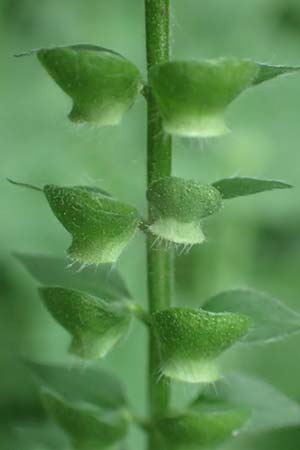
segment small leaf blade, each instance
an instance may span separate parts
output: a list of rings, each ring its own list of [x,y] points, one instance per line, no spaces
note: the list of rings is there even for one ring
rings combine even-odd
[[[75,406],[65,401],[59,396],[45,389],[42,393],[43,402],[47,411],[50,415],[55,420],[59,427],[69,435],[72,443],[75,450],[79,450],[110,449],[124,439],[127,433],[127,421],[124,414],[119,413],[105,414],[99,414],[98,410],[88,406]]]
[[[212,184],[221,194],[223,199],[229,199],[237,197],[245,196],[267,191],[278,189],[288,189],[294,187],[289,184],[282,181],[276,180],[272,180],[262,179],[247,177],[231,177],[229,178],[225,178],[217,181]]]
[[[297,73],[300,71],[300,67],[296,67],[279,65],[271,65],[259,63],[257,63],[258,71],[252,83],[254,86],[261,83],[272,79],[278,76],[290,74]]]
[[[254,290],[246,289],[238,289],[221,293],[207,300],[203,306],[204,310],[215,312],[228,312],[246,315],[252,319],[252,328],[241,343],[254,344],[265,343],[280,339],[300,331],[300,315],[288,308],[278,300]]]
[[[42,284],[50,286],[58,286],[78,290],[89,293],[89,294],[111,300],[119,300],[123,298],[130,298],[130,294],[124,281],[117,270],[110,265],[101,265],[96,268],[88,267],[83,267],[80,271],[73,268],[68,268],[67,264],[65,259],[53,256],[27,254],[15,253],[14,255],[35,279]]]
[[[201,408],[207,404],[211,404],[215,405],[219,403],[227,405],[227,407],[235,407],[244,408],[251,411],[250,419],[243,431],[243,433],[251,434],[271,431],[276,429],[295,426],[299,426],[300,422],[300,405],[295,401],[289,398],[268,383],[252,375],[248,375],[241,373],[229,373],[213,387],[207,386],[192,405],[193,408]]]
[[[70,402],[83,402],[92,404],[92,405],[109,409],[117,409],[125,406],[126,402],[126,398],[122,386],[114,375],[98,368],[85,368],[77,366],[49,365],[26,361],[26,365],[28,365],[39,384],[48,388],[56,392]]]
[[[22,449],[27,450],[67,450],[70,448],[68,436],[51,420],[40,422],[30,425],[28,423],[20,424],[15,428],[14,433],[18,440],[22,444]],[[20,448],[18,445],[14,448]]]
[[[191,411],[164,418],[157,422],[157,435],[161,443],[161,447],[165,450],[198,450],[200,447],[206,449],[219,447],[222,444],[234,436],[244,424],[248,418],[248,414],[240,410],[227,409],[229,410],[218,410],[206,412],[200,411]]]

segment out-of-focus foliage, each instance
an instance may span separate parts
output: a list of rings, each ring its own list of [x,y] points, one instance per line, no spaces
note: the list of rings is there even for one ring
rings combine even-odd
[[[66,117],[71,105],[69,100],[52,82],[33,57],[14,59],[12,55],[33,48],[88,42],[116,50],[131,60],[145,75],[143,2],[118,0],[80,2],[66,1],[0,0],[1,93],[0,120],[1,141],[0,188],[1,223],[0,228],[0,353],[1,375],[0,398],[0,448],[18,450],[12,436],[15,423],[39,423],[43,418],[37,392],[28,371],[17,359],[20,355],[47,362],[71,361],[67,351],[69,336],[42,308],[33,279],[10,255],[11,251],[62,255],[70,242],[67,234],[56,220],[40,193],[17,189],[4,180],[9,177],[41,186],[47,184],[70,185],[96,185],[143,211],[145,206],[145,106],[141,97],[119,126],[102,130],[72,125]],[[299,200],[299,128],[300,90],[297,76],[270,82],[245,93],[248,101],[236,100],[229,111],[227,122],[234,132],[221,139],[206,141],[174,139],[174,175],[207,183],[230,176],[250,176],[269,179],[283,179],[296,187],[292,189],[229,201],[222,212],[209,220],[206,243],[177,258],[176,304],[195,307],[212,295],[228,289],[249,286],[268,292],[299,312],[300,219]],[[298,0],[253,0],[247,3],[236,0],[207,2],[172,0],[172,54],[175,59],[232,57],[247,58],[272,64],[299,65],[300,7]],[[294,400],[299,400],[299,335],[262,348],[243,348],[242,352],[228,353],[224,362],[229,368],[237,367],[261,376]],[[144,378],[146,338],[142,327],[136,324],[131,336],[98,366],[116,371],[123,380],[138,413],[145,410]],[[145,303],[144,245],[141,236],[125,250],[118,264],[134,297]],[[296,427],[236,440],[229,450],[294,450],[300,445],[300,432]],[[141,448],[141,435],[134,430],[129,438],[129,448]]]

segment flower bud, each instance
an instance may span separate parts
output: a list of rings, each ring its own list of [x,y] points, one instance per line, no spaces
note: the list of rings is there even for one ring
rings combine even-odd
[[[248,332],[251,322],[251,320],[246,316],[238,314],[222,313],[211,313],[201,309],[181,308],[172,308],[155,313],[152,317],[154,331],[156,334],[158,347],[160,352],[161,362],[161,372],[166,376],[181,381],[193,383],[207,383],[215,381],[220,377],[216,366],[216,359],[227,349],[240,339]]]
[[[125,336],[128,332],[131,321],[132,315],[123,303],[114,302],[108,303],[103,300],[78,291],[57,287],[40,288],[41,297],[46,307],[51,314],[72,336],[72,341],[70,351],[84,359],[96,359],[104,357],[121,338]]]
[[[77,123],[93,123],[99,126],[117,125],[134,102],[142,86],[140,73],[132,63],[117,53],[94,45],[72,45],[74,46],[58,47],[47,49],[40,49],[37,53],[38,59],[54,80],[73,101],[73,107],[69,115],[70,120]]]
[[[166,132],[176,135],[191,137],[205,137],[218,136],[229,132],[224,120],[224,114],[227,106],[240,94],[247,88],[271,79],[280,75],[299,71],[299,67],[272,66],[258,63],[247,60],[241,60],[234,58],[221,58],[213,60],[169,62],[152,67],[150,73],[150,85],[163,121]]]
[[[93,264],[114,263],[133,236],[137,228],[139,218],[137,210],[131,206],[120,202],[105,194],[96,188],[80,187],[60,187],[53,185],[48,185],[44,187],[44,192],[51,208],[54,214],[66,229],[72,236],[72,243],[68,251],[68,255],[74,260],[86,264]]]
[[[201,229],[200,220],[218,211],[222,206],[222,200],[220,192],[211,185],[206,185],[194,180],[186,180],[175,177],[165,177],[153,183],[148,189],[147,196],[150,203],[153,215],[155,217],[154,221],[150,226],[150,231],[154,234],[166,240],[181,244],[194,244],[203,242],[205,238]]]

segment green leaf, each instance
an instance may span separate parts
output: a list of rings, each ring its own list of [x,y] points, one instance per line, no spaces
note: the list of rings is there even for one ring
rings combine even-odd
[[[250,419],[243,430],[243,433],[250,433],[265,432],[285,427],[300,426],[300,407],[299,403],[290,399],[273,387],[264,381],[256,377],[237,373],[232,373],[221,379],[212,387],[207,385],[194,403],[193,408],[200,409],[210,404],[214,407],[219,403],[228,407],[233,407],[244,408],[251,411]]]
[[[88,192],[96,193],[112,198],[112,195],[108,192],[107,191],[102,189],[98,187],[92,186],[80,186],[80,189],[84,190]]]
[[[87,122],[94,123],[99,126],[115,125],[119,123],[135,101],[142,87],[141,77],[139,71],[133,64],[116,52],[92,45],[83,44],[37,50],[38,59],[50,75],[66,94],[73,98],[73,107],[69,115],[70,120],[77,123]]]
[[[228,132],[224,119],[224,114],[227,107],[235,98],[248,88],[262,82],[283,74],[300,71],[299,67],[270,66],[247,60],[232,58],[218,58],[220,59],[197,61],[174,61],[161,64],[152,67],[149,75],[150,85],[163,121],[166,132],[176,135],[191,137],[205,137],[218,136]]]
[[[93,264],[114,263],[118,258],[133,236],[137,228],[140,219],[137,210],[133,207],[118,201],[103,194],[97,190],[84,187],[60,187],[52,185],[48,185],[44,187],[45,195],[53,212],[57,218],[72,236],[72,243],[68,251],[70,258],[84,264]]]
[[[253,326],[243,341],[251,344],[271,342],[285,337],[289,335],[300,331],[300,315],[288,308],[277,300],[271,297],[254,290],[244,289],[238,289],[221,293],[209,299],[203,306],[204,309],[215,313],[228,312],[242,314],[251,318]]]
[[[248,331],[250,324],[250,319],[245,316],[236,314],[224,313],[215,314],[200,309],[182,308],[171,308],[153,314],[152,319],[152,324],[157,340],[161,361],[161,371],[165,376],[190,383],[213,382],[219,378],[219,374],[216,365],[216,359],[223,352],[244,336]]]
[[[295,67],[279,65],[270,65],[258,63],[257,64],[259,70],[255,78],[252,83],[254,85],[260,84],[261,83],[272,79],[278,76],[290,74],[297,73],[300,71],[300,67]]]
[[[183,244],[194,244],[203,242],[205,238],[201,229],[200,220],[219,211],[222,206],[222,201],[219,191],[212,186],[203,184],[195,180],[186,180],[176,177],[164,177],[150,185],[147,193],[147,197],[151,206],[152,214],[155,218],[154,223],[150,224],[150,231],[161,238],[173,242]]]
[[[108,303],[100,299],[81,292],[57,287],[47,287],[45,288],[40,288],[41,297],[48,310],[52,315],[72,336],[72,341],[70,351],[84,359],[96,359],[104,357],[119,340],[127,334],[131,323],[132,315],[126,305],[116,302]]]
[[[116,409],[124,406],[126,402],[126,398],[121,385],[117,379],[110,373],[97,368],[86,368],[75,366],[49,365],[30,362],[26,362],[33,372],[40,384],[56,392],[70,402],[82,402],[89,403],[95,406],[112,409]]]
[[[68,268],[65,259],[53,256],[24,254],[16,253],[14,255],[25,267],[34,278],[39,282],[48,286],[58,286],[83,291],[95,296],[101,297],[105,299],[114,300],[127,299],[131,297],[126,285],[124,281],[117,270],[110,265],[101,265],[96,268],[88,266],[84,267],[79,270]]]
[[[221,194],[223,199],[229,199],[242,196],[250,195],[266,191],[277,189],[283,189],[292,188],[293,186],[284,182],[276,180],[266,180],[254,178],[246,177],[232,177],[230,178],[225,178],[217,181],[212,184]]]
[[[157,433],[162,450],[199,450],[200,448],[205,450],[218,447],[226,441],[238,434],[240,429],[248,418],[248,414],[242,411],[236,410],[227,410],[221,411],[216,410],[207,412],[194,412],[192,411],[165,418],[159,421],[157,425]]]
[[[15,434],[22,446],[22,450],[69,450],[69,440],[65,433],[51,421],[49,419],[48,421],[31,424],[25,423],[24,425],[20,424],[15,428]]]
[[[98,410],[88,406],[75,406],[65,401],[59,396],[49,391],[43,391],[43,397],[44,405],[49,413],[54,419],[62,430],[64,430],[70,437],[73,446],[75,450],[115,449],[124,438],[127,432],[127,419],[124,413],[99,414]]]

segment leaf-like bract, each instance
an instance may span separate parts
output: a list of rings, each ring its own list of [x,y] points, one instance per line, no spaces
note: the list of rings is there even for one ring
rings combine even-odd
[[[134,102],[142,86],[140,73],[134,65],[117,53],[94,45],[73,45],[75,46],[58,47],[38,50],[37,55],[39,60],[50,75],[62,89],[73,101],[73,107],[69,116],[73,122],[91,122],[99,126],[116,125],[121,121],[124,115]]]
[[[252,319],[252,326],[250,331],[242,342],[247,343],[264,343],[283,338],[289,335],[300,331],[300,314],[293,311],[277,300],[265,294],[249,289],[238,289],[236,290],[226,291],[215,296],[209,299],[203,306],[204,310],[215,312],[227,312],[243,314]]]
[[[68,436],[51,420],[35,423],[30,425],[27,420],[24,424],[20,423],[15,427],[14,434],[18,439],[18,444],[16,443],[13,449],[17,449],[22,448],[22,450],[67,450],[70,448]]]
[[[201,382],[213,382],[220,377],[216,365],[216,360],[222,353],[245,335],[248,331],[250,324],[250,319],[242,315],[226,313],[211,313],[200,309],[182,308],[177,307],[157,312],[152,317],[153,328],[156,335],[161,361],[161,371],[165,376],[182,381],[194,383]]]
[[[137,228],[139,220],[139,216],[137,211],[134,207],[120,202],[99,192],[100,191],[84,187],[60,187],[52,185],[47,185],[44,189],[46,197],[53,212],[57,218],[72,236],[72,243],[68,251],[68,255],[74,260],[85,264],[93,264],[114,263],[133,236]]]
[[[246,177],[231,177],[229,178],[225,178],[217,181],[212,184],[221,194],[223,199],[229,199],[237,197],[250,195],[266,191],[277,189],[283,189],[292,188],[291,185],[281,181],[275,180],[270,180],[254,178]]]
[[[222,135],[228,131],[224,119],[224,114],[227,106],[239,95],[248,88],[285,73],[298,72],[300,67],[270,66],[243,59],[229,58],[221,58],[213,60],[185,61],[174,61],[156,65],[150,69],[150,85],[163,121],[165,130],[171,134],[190,137],[208,137]]]
[[[163,450],[197,450],[200,448],[206,450],[218,447],[230,438],[239,432],[240,429],[248,418],[248,414],[242,411],[232,410],[201,412],[196,412],[192,411],[168,417],[160,420],[157,425],[157,433],[159,441]]]
[[[254,86],[261,83],[272,79],[279,76],[284,75],[290,74],[297,73],[300,71],[300,67],[295,66],[297,67],[278,65],[271,65],[259,63],[257,63],[258,71],[252,83]]]
[[[222,378],[213,386],[206,386],[193,405],[193,407],[200,410],[210,404],[214,407],[219,403],[228,407],[234,407],[243,408],[250,412],[250,418],[243,429],[243,433],[250,433],[265,432],[287,427],[300,426],[300,407],[298,402],[291,400],[275,388],[266,382],[254,376],[238,373],[231,373]]]
[[[117,409],[124,406],[126,402],[126,398],[121,385],[117,379],[110,373],[98,368],[56,365],[49,365],[32,362],[26,362],[29,366],[40,385],[48,388],[56,392],[70,402],[82,402],[89,403],[95,406],[111,409]]]
[[[70,351],[85,359],[96,359],[104,357],[119,340],[127,334],[130,326],[132,315],[126,306],[122,303],[115,302],[108,303],[100,299],[81,292],[57,287],[40,288],[41,296],[45,305],[54,318],[72,335],[72,341]]]
[[[49,286],[58,286],[83,291],[95,296],[111,300],[130,299],[130,294],[124,281],[118,271],[109,264],[106,265],[102,264],[96,267],[98,268],[88,266],[78,269],[72,267],[68,267],[66,260],[62,258],[53,256],[46,255],[15,253],[14,255],[24,266],[35,279],[42,284]]]
[[[86,405],[75,405],[65,401],[60,397],[48,390],[44,390],[43,395],[44,406],[57,423],[61,429],[65,431],[70,437],[73,446],[75,450],[115,449],[121,440],[123,440],[127,432],[127,421],[124,415],[118,413],[100,414],[97,409]]]
[[[155,219],[150,226],[151,232],[163,239],[180,244],[194,244],[204,242],[204,236],[201,229],[200,220],[219,211],[222,206],[222,201],[220,193],[213,186],[203,184],[195,180],[186,180],[176,177],[165,177],[151,184],[147,192],[147,197],[150,203],[152,214]]]

